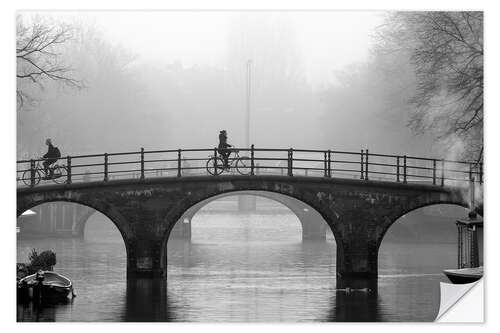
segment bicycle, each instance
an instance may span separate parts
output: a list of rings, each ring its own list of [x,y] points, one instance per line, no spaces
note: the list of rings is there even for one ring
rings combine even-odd
[[[45,170],[40,160],[38,160],[33,170],[30,169],[25,171],[22,176],[22,181],[28,186],[34,186],[39,184],[42,179],[47,180],[51,180],[58,184],[66,183],[67,169],[65,165],[52,164],[54,165],[49,166],[49,173],[52,169],[52,175],[48,177],[45,173]],[[32,184],[32,172],[34,172],[34,178]],[[44,177],[41,175],[45,175]]]
[[[238,150],[230,150],[235,156],[228,158],[228,165],[226,168],[223,158],[219,156],[210,155],[208,160],[206,164],[206,168],[208,173],[215,176],[221,174],[225,171],[229,171],[231,168],[235,168],[239,174],[244,175],[249,175],[251,171],[251,159],[246,156],[240,156]]]

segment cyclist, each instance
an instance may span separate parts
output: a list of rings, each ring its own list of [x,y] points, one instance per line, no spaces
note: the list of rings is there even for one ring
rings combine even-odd
[[[53,169],[49,167],[56,162],[61,156],[61,154],[58,148],[54,146],[53,146],[52,142],[50,138],[48,138],[45,143],[48,147],[48,151],[47,152],[43,157],[45,159],[43,163],[45,174],[45,179],[49,179],[53,178]]]
[[[227,134],[226,130],[221,130],[219,136],[219,140],[218,151],[221,156],[222,156],[224,163],[224,168],[229,169],[229,157],[231,153],[231,150],[227,148],[232,147],[232,145],[228,144],[227,141]]]

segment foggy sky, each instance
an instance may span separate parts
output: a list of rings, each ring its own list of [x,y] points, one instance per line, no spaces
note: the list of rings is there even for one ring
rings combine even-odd
[[[270,12],[254,11],[248,12],[224,11],[107,11],[106,12],[52,13],[51,16],[70,22],[77,22],[96,27],[109,39],[138,55],[138,61],[171,63],[180,62],[185,66],[202,65],[225,66],[227,47],[227,39],[232,24],[243,17],[274,16],[285,17],[290,23],[297,36],[297,44],[304,62],[305,73],[311,84],[316,85],[325,84],[334,80],[333,71],[341,69],[350,64],[365,61],[369,55],[373,42],[372,35],[374,28],[382,23],[383,12],[356,11],[288,11]]]
[[[45,138],[50,137],[62,148],[63,154],[90,153],[145,149],[209,148],[216,145],[219,129],[227,129],[231,144],[242,147],[244,143],[246,96],[246,61],[252,59],[251,140],[257,147],[355,150],[370,148],[372,152],[426,155],[434,153],[428,137],[416,137],[406,125],[408,109],[405,93],[399,92],[413,85],[411,73],[397,80],[389,77],[382,81],[375,69],[381,64],[372,53],[374,29],[383,21],[383,12],[308,12],[155,11],[107,11],[103,12],[62,12],[20,13],[28,21],[35,16],[72,23],[79,28],[78,40],[66,48],[64,55],[86,84],[85,89],[75,91],[50,83],[38,95],[37,103],[18,113],[18,156],[30,157],[44,151]]]

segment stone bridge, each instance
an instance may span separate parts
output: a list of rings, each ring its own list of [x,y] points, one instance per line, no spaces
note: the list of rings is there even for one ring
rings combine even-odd
[[[300,219],[305,207],[309,207],[323,219],[332,230],[337,246],[337,276],[371,278],[377,276],[378,249],[386,232],[399,217],[417,208],[435,204],[453,204],[468,207],[467,191],[459,187],[367,180],[296,176],[264,175],[232,176],[195,176],[146,178],[52,185],[17,188],[17,215],[40,204],[58,201],[74,202],[93,208],[108,217],[116,226],[122,235],[127,253],[127,274],[129,278],[148,276],[166,276],[167,262],[167,242],[174,225],[185,217],[193,214],[209,201],[228,195],[239,194],[253,194],[271,198],[291,207]]]

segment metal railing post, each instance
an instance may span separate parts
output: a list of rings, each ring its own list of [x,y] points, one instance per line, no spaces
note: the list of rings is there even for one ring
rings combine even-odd
[[[396,181],[399,182],[400,182],[400,156],[396,156],[397,161],[396,162],[396,169],[397,167],[396,174]]]
[[[327,157],[328,152],[326,150],[324,153],[324,177],[328,177],[328,155]]]
[[[331,150],[328,150],[328,177],[331,177]]]
[[[288,176],[293,176],[293,148],[290,148],[288,152]]]
[[[217,148],[214,148],[214,175],[217,175],[218,173],[217,169],[218,165],[217,164],[218,160],[217,155]]]
[[[444,178],[445,174],[444,173],[444,165],[445,163],[443,158],[441,161],[441,186],[444,186]]]
[[[433,185],[436,185],[436,161],[437,160],[433,159]]]
[[[108,181],[108,153],[105,153],[104,156],[104,181]]]
[[[35,163],[33,159],[31,159],[30,162],[30,186],[33,187],[35,186]]]
[[[368,180],[369,179],[368,172],[368,168],[369,162],[368,164],[369,158],[369,151],[370,150],[366,149],[365,167],[365,180]]]
[[[141,147],[141,151],[140,153],[141,159],[140,170],[141,168],[140,173],[140,179],[144,179],[145,178],[144,169],[144,148]]]
[[[251,147],[250,155],[251,161],[250,160],[251,164],[251,168],[250,173],[252,176],[255,174],[254,155],[254,144],[252,144]]]
[[[405,154],[403,157],[403,183],[407,184],[407,157]]]
[[[67,184],[71,184],[72,180],[72,172],[71,161],[71,157],[69,156],[67,156],[67,178],[66,182]]]
[[[181,149],[178,149],[177,156],[178,154],[177,159],[177,177],[181,177]]]
[[[360,166],[361,164],[361,171],[360,169],[361,175],[360,179],[364,179],[364,151],[362,148],[361,153],[361,161]]]

